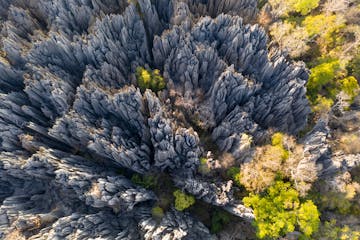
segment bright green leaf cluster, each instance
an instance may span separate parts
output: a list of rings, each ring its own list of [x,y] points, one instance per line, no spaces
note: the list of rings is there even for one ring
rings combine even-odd
[[[175,209],[179,211],[182,211],[188,208],[194,204],[195,202],[195,198],[192,196],[184,193],[180,190],[176,190],[173,194],[175,198]]]
[[[271,144],[275,149],[281,153],[281,158],[282,160],[286,160],[289,156],[289,151],[285,149],[283,142],[284,140],[284,134],[280,133],[281,132],[277,132],[272,136],[271,140]]]
[[[309,99],[312,103],[316,103],[317,98],[319,93],[323,93],[322,95],[334,97],[334,90],[335,80],[338,75],[339,71],[341,70],[339,60],[331,60],[318,65],[311,69],[311,74],[307,86],[307,94]]]
[[[276,12],[283,17],[286,17],[290,15],[288,14],[295,13],[299,13],[302,15],[306,15],[319,6],[319,4],[320,0],[269,0],[269,4],[274,8],[272,9],[278,9],[274,11]]]
[[[299,13],[302,15],[306,15],[312,11],[314,9],[319,6],[319,4],[320,0],[290,0],[292,7],[294,11]]]
[[[329,50],[334,48],[338,45],[343,43],[344,39],[343,39],[341,34],[337,34],[346,26],[344,19],[336,15],[329,15],[321,14],[319,15],[311,16],[307,16],[302,23],[303,26],[307,32],[310,37],[317,37],[317,43],[320,48],[322,53],[324,54],[329,52]]]
[[[343,20],[338,18],[336,15],[327,15],[321,14],[319,15],[311,16],[307,16],[305,19],[302,23],[305,28],[310,36],[318,35],[323,36],[328,36],[345,26]]]
[[[359,93],[360,89],[358,82],[352,75],[341,80],[341,90],[345,92],[349,97],[354,98]]]
[[[299,194],[294,188],[292,188],[290,183],[285,183],[281,181],[276,181],[275,184],[268,188],[265,195],[263,196],[256,194],[251,194],[250,196],[243,199],[245,205],[254,209],[255,219],[255,225],[257,228],[257,234],[259,238],[266,238],[264,237],[275,238],[285,235],[286,233],[294,231],[297,226],[307,237],[317,230],[320,222],[319,213],[316,206],[309,200],[302,204],[300,203]]]
[[[305,203],[301,204],[301,205],[298,211],[298,223],[299,227],[304,234],[306,236],[310,236],[318,229],[320,221],[319,220],[320,215],[318,210],[316,206],[311,200],[307,200]]]
[[[136,74],[137,82],[141,90],[144,91],[147,89],[151,89],[155,92],[159,91],[165,88],[166,84],[164,78],[160,75],[160,71],[157,69],[150,71],[142,67],[138,67],[136,70]]]

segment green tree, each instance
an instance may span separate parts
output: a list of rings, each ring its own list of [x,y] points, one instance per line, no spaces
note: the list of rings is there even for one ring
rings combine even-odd
[[[142,67],[138,67],[136,70],[136,74],[137,82],[141,90],[144,91],[147,89],[150,89],[156,92],[161,90],[165,88],[166,84],[163,77],[160,75],[160,71],[157,69],[150,71]]]
[[[269,187],[264,195],[254,194],[250,194],[250,196],[243,199],[245,205],[254,209],[255,219],[254,223],[257,229],[257,236],[262,239],[266,237],[275,238],[285,235],[286,233],[294,231],[297,226],[304,234],[309,236],[317,230],[319,219],[319,214],[315,205],[310,201],[305,202],[304,204],[300,204],[299,193],[293,188],[292,188],[290,183],[281,181],[276,181],[275,184]]]
[[[179,211],[182,211],[188,208],[194,204],[195,202],[195,198],[192,196],[184,193],[180,190],[176,190],[173,194],[175,198],[175,209]]]
[[[294,11],[299,13],[304,16],[311,12],[312,10],[319,6],[319,4],[320,0],[291,0],[291,5]]]
[[[310,101],[314,104],[316,103],[319,94],[324,95],[328,97],[335,97],[334,88],[335,90],[335,81],[341,69],[340,65],[339,60],[330,60],[316,66],[311,69],[311,74],[307,86],[307,94]]]
[[[299,13],[302,15],[306,15],[312,11],[314,9],[319,6],[319,4],[320,0],[269,0],[269,3],[272,7],[274,12],[283,17],[288,17],[290,13],[295,13],[293,12]]]
[[[337,15],[330,15],[320,14],[313,16],[307,16],[302,23],[308,33],[309,37],[313,37],[313,38],[317,39],[317,43],[320,48],[323,54],[328,54],[329,50],[334,48],[340,44],[341,45],[344,40],[341,34],[337,34],[346,26],[344,19]]]

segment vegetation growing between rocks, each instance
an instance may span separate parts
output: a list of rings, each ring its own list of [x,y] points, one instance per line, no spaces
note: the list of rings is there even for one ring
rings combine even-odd
[[[176,190],[173,194],[175,198],[175,209],[179,211],[182,211],[188,208],[194,204],[195,202],[195,198],[192,196],[185,193],[180,190]]]
[[[318,229],[320,222],[319,218],[320,214],[317,209],[317,208],[311,200],[301,201],[299,197],[299,193],[293,188],[289,182],[277,181],[273,185],[268,188],[264,194],[250,194],[250,196],[243,199],[245,205],[253,208],[255,216],[255,225],[257,229],[257,236],[261,239],[268,237],[271,238],[277,238],[297,229],[303,233],[305,237],[309,237]]]
[[[354,96],[358,94],[360,77],[359,73],[360,27],[358,23],[360,10],[359,3],[355,1],[336,1],[328,0],[324,1],[314,0],[302,0],[298,1],[290,0],[283,1],[275,0],[269,0],[268,2],[271,8],[272,19],[265,21],[266,27],[268,28],[273,39],[277,41],[282,48],[286,50],[291,57],[296,59],[303,60],[310,69],[310,77],[307,87],[307,95],[309,99],[316,118],[329,111],[330,107],[334,102],[337,95],[342,91],[348,96],[347,100],[352,103]],[[263,17],[267,14],[264,13],[259,15]]]
[[[233,178],[240,184],[244,186],[249,191],[259,193],[263,191],[271,185],[272,185],[277,178],[284,178],[289,179],[294,182],[296,188],[303,197],[311,187],[312,182],[316,181],[316,168],[314,163],[309,163],[306,169],[298,169],[299,162],[303,159],[304,151],[303,146],[297,143],[293,137],[285,135],[281,133],[274,133],[271,139],[271,144],[260,147],[257,148],[253,159],[249,162],[242,165],[238,174]]]
[[[151,71],[146,69],[142,67],[137,67],[136,70],[136,75],[137,83],[141,90],[144,91],[147,89],[151,89],[152,91],[157,92],[164,89],[166,85],[164,78],[161,75],[159,70],[157,69]]]

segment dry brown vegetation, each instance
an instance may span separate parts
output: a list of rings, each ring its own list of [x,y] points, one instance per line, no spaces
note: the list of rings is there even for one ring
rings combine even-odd
[[[296,143],[295,139],[293,137],[277,133],[272,136],[272,143],[262,147],[258,147],[255,155],[252,161],[242,165],[240,172],[240,183],[249,191],[258,193],[263,191],[273,183],[277,177],[291,179],[294,183],[294,187],[298,190],[301,195],[305,195],[307,191],[311,188],[311,184],[317,179],[317,174],[315,164],[311,161],[307,161],[307,159],[304,155],[304,150],[302,145]]]

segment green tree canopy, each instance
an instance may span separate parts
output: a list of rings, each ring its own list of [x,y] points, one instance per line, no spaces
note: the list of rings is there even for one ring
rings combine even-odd
[[[341,69],[340,65],[339,60],[331,60],[318,65],[311,69],[311,74],[307,86],[307,94],[311,103],[315,103],[319,94],[322,94],[333,98],[335,94],[331,91],[334,89],[335,80],[338,74]]]
[[[180,190],[176,190],[173,194],[175,198],[175,209],[179,211],[182,211],[188,208],[194,204],[195,202],[195,198],[192,196],[184,193]]]
[[[245,205],[254,209],[255,219],[255,225],[257,228],[257,234],[259,238],[266,238],[264,237],[275,238],[285,235],[286,233],[294,231],[297,226],[307,237],[317,230],[320,221],[319,218],[319,213],[316,206],[309,200],[302,204],[300,203],[299,194],[294,188],[292,188],[290,183],[281,181],[276,181],[275,184],[269,187],[264,195],[254,194],[250,194],[250,196],[243,199]]]
[[[320,0],[290,0],[291,4],[292,7],[294,11],[299,13],[302,15],[306,15],[312,11],[314,9],[319,6],[319,4]]]
[[[147,89],[150,89],[156,92],[161,90],[165,88],[166,84],[163,77],[160,75],[160,71],[157,69],[150,71],[142,67],[138,67],[136,70],[136,74],[137,82],[141,90],[144,91]]]

